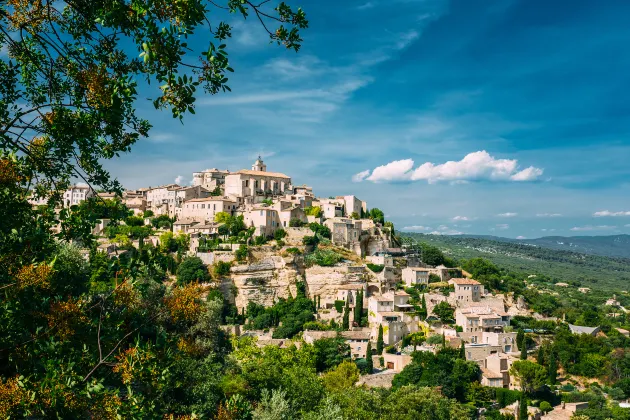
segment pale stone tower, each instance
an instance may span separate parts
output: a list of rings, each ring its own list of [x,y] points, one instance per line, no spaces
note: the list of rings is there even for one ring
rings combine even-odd
[[[264,163],[260,155],[259,154],[258,158],[252,167],[252,170],[255,171],[261,171],[265,172],[266,170],[266,164],[264,164]]]

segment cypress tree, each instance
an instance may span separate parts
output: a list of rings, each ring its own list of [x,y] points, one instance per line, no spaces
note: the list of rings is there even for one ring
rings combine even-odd
[[[321,297],[319,294],[317,297],[317,309],[320,309],[321,305],[320,307],[321,303]]]
[[[383,329],[382,325],[379,325],[378,335],[377,342],[377,354],[382,355],[383,350],[384,346],[383,333]]]
[[[527,352],[526,337],[524,336],[522,340],[520,345],[521,349],[521,353],[520,358],[522,360],[527,360]]]
[[[516,342],[519,347],[519,351],[522,344],[525,334],[523,330],[524,329],[519,328],[517,332],[516,338]]]
[[[521,398],[519,401],[519,403],[518,420],[528,420],[527,401],[524,393],[522,393]]]
[[[537,357],[537,363],[541,365],[542,367],[545,363],[544,354],[544,349],[542,345],[540,346],[539,347]]]
[[[361,322],[363,314],[363,307],[364,293],[362,289],[359,293],[359,299],[357,303],[358,307],[359,307],[358,312],[358,317],[357,322],[361,327]]]
[[[372,351],[371,342],[368,341],[367,349],[366,351],[367,371],[368,374],[372,374],[373,370],[373,364]]]
[[[359,306],[360,294],[361,293],[357,292],[355,298],[355,303],[353,315],[353,320],[358,324],[360,324],[360,308]]]
[[[349,301],[347,298],[345,307],[344,309],[343,322],[342,326],[344,330],[348,330],[349,328],[349,312],[350,310],[349,305]]]
[[[558,367],[555,352],[552,351],[549,358],[548,371],[548,378],[549,384],[554,385],[556,384],[557,380],[557,373]]]
[[[445,348],[446,346],[446,342],[445,335],[443,332],[442,337],[442,347]]]
[[[460,359],[465,360],[466,360],[465,349],[465,343],[462,339],[461,344],[459,354]]]
[[[425,320],[428,314],[427,309],[425,297],[424,293],[422,294],[421,303],[420,316],[422,320]]]

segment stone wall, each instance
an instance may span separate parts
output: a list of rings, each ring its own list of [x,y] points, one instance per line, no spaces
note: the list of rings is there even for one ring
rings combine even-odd
[[[288,235],[283,239],[287,246],[299,246],[303,245],[302,240],[305,236],[313,236],[314,232],[308,227],[288,227],[284,229]]]
[[[337,265],[332,267],[313,266],[306,269],[305,276],[308,296],[320,296],[322,306],[329,304],[333,304],[336,299],[339,286],[354,284],[365,284],[368,277],[364,266]]]

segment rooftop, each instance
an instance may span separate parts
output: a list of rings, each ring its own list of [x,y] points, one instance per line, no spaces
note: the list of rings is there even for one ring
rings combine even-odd
[[[236,172],[234,173],[236,174],[249,175],[267,177],[283,178],[290,179],[290,177],[284,174],[276,172],[259,171],[243,169]]]
[[[455,278],[450,280],[453,284],[462,285],[479,285],[482,284],[477,281],[472,279],[462,278]]]
[[[236,202],[227,196],[220,197],[212,196],[213,197],[199,198],[191,199],[186,201],[186,203],[195,202],[199,202],[218,201],[225,201]]]

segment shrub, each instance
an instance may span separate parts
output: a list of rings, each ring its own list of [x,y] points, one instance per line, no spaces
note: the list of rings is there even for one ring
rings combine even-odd
[[[125,224],[129,226],[143,226],[144,224],[144,220],[142,217],[136,216],[130,216],[125,219]]]
[[[314,252],[310,254],[305,257],[305,261],[308,266],[316,265],[330,267],[328,266],[333,266],[343,259],[341,255],[334,251],[329,249],[321,250],[319,249]]]
[[[248,256],[248,249],[246,245],[245,244],[241,244],[235,254],[237,261],[241,262],[246,260]]]
[[[265,244],[267,241],[267,240],[266,236],[262,235],[261,235],[254,237],[254,245],[258,246],[261,245]]]
[[[150,210],[147,210],[143,212],[143,217],[145,218],[152,217],[154,216],[154,212]]]
[[[385,352],[389,354],[396,354],[397,350],[395,346],[391,345],[393,346],[388,346],[385,348]]]
[[[309,216],[321,217],[322,213],[321,207],[317,206],[313,207],[306,207],[305,210],[304,209],[306,215]]]
[[[282,240],[276,240],[276,243],[278,247],[283,247],[285,246],[285,242]]]
[[[311,223],[310,222],[309,227],[315,234],[320,236],[324,238],[330,239],[332,235],[330,230],[327,226],[317,223]]]
[[[540,410],[546,413],[552,410],[553,409],[550,403],[546,401],[542,401],[539,406]]]
[[[344,300],[335,300],[334,304],[335,308],[338,313],[342,313],[344,308],[345,302]]]
[[[292,227],[303,227],[306,223],[301,220],[296,218],[292,218],[289,223],[289,226]]]
[[[202,260],[198,257],[186,257],[178,267],[176,272],[177,276],[177,280],[179,284],[184,284],[199,280],[200,282],[207,281],[209,278],[208,270]]]
[[[222,261],[217,261],[214,266],[214,274],[218,276],[224,276],[229,275],[231,266],[231,263]]]
[[[318,243],[319,242],[316,236],[307,236],[303,237],[302,241],[305,246],[316,246]]]
[[[373,272],[378,273],[382,272],[384,269],[384,265],[375,264],[369,263],[367,263],[367,267]]]
[[[301,255],[302,253],[302,252],[299,248],[293,247],[286,249],[286,252],[290,254],[297,255]]]
[[[286,237],[287,234],[285,230],[283,229],[277,229],[274,234],[274,238],[277,240],[281,240]]]

